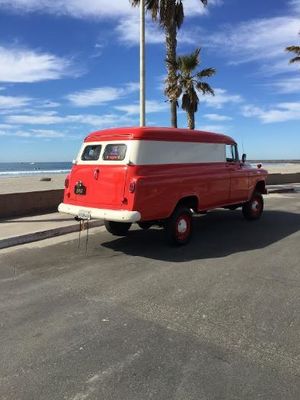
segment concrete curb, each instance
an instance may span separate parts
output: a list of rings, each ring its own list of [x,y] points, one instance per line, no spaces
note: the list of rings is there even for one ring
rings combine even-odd
[[[71,224],[73,225],[41,231],[36,232],[0,240],[0,249],[3,249],[19,245],[25,244],[42,240],[55,237],[74,232],[78,232],[78,225]],[[98,220],[96,221],[89,221],[89,228],[93,228],[105,225],[103,221]]]
[[[295,188],[281,188],[277,189],[270,189],[268,190],[268,194],[285,193],[294,193],[296,192]]]

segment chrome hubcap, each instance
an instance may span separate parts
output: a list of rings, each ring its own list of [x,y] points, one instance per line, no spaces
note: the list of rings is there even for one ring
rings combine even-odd
[[[257,211],[259,208],[259,202],[256,200],[255,199],[252,203],[252,209],[253,211]]]
[[[187,230],[187,223],[184,219],[180,219],[178,223],[178,225],[177,229],[179,233],[185,233]]]

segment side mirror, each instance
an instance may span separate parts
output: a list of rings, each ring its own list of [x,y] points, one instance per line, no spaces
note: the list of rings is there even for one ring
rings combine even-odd
[[[246,161],[246,159],[247,157],[245,153],[242,155],[242,163],[245,163]]]

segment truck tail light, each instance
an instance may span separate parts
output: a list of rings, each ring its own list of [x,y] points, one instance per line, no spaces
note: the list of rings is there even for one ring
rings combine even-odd
[[[134,193],[136,188],[136,183],[137,182],[133,181],[131,183],[130,181],[129,187],[129,191],[130,193]]]
[[[65,180],[65,181],[64,185],[66,189],[69,188],[69,178],[68,176]]]

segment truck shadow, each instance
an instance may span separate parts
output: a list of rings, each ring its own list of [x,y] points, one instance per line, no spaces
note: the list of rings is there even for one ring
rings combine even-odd
[[[194,234],[189,244],[182,247],[171,247],[165,243],[163,230],[154,228],[147,231],[137,229],[130,231],[127,237],[119,238],[102,244],[104,247],[133,256],[138,256],[167,261],[182,262],[191,260],[223,257],[231,254],[258,249],[264,248],[283,239],[288,236],[300,230],[300,215],[295,213],[278,211],[266,211],[260,220],[250,222],[245,220],[239,210],[230,212],[221,210],[217,210],[209,213],[203,216],[195,217],[194,226]]]

